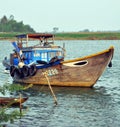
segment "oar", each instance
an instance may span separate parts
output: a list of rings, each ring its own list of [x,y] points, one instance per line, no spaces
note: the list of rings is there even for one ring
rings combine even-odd
[[[43,74],[47,80],[49,88],[50,88],[52,95],[54,99],[56,106],[58,103],[57,102],[57,98],[56,97],[50,84],[49,79],[47,75],[47,72],[44,72]]]

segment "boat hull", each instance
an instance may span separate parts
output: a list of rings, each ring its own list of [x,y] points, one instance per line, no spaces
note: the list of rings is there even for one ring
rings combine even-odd
[[[64,61],[57,65],[46,68],[40,69],[39,68],[34,76],[30,76],[23,78],[18,78],[15,76],[14,75],[13,79],[15,82],[31,84],[46,85],[48,85],[48,81],[46,78],[45,74],[46,74],[48,78],[51,85],[58,86],[72,86],[87,87],[91,87],[95,84],[106,68],[111,61],[113,56],[114,51],[114,47],[110,47],[110,48],[101,52],[84,57],[71,60]]]
[[[24,103],[28,98],[29,97],[20,98],[6,97],[0,97],[0,105],[3,106],[7,106],[5,105],[10,106],[19,106],[21,104],[19,103]]]

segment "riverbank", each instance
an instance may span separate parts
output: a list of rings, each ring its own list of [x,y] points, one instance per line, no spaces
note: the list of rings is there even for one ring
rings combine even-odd
[[[63,32],[61,33],[55,33],[55,40],[120,40],[120,32]],[[2,40],[11,39],[9,40],[14,39],[15,35],[20,34],[25,34],[23,33],[10,32],[12,33],[1,32],[3,33],[0,33],[0,40]]]
[[[67,33],[58,33],[54,35],[56,35],[56,39],[61,40],[61,39],[64,40],[120,40],[120,32],[71,32]]]

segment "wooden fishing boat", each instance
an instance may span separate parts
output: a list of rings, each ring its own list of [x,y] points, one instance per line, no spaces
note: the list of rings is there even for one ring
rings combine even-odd
[[[65,49],[64,46],[62,47],[54,45],[53,40],[54,35],[50,34],[28,34],[24,35],[20,35],[16,36],[18,41],[17,44],[14,42],[12,42],[15,48],[15,52],[10,54],[10,58],[9,63],[6,64],[9,65],[10,70],[10,74],[15,82],[24,83],[30,84],[28,83],[43,85],[47,85],[48,83],[45,74],[46,74],[49,79],[50,84],[56,86],[73,86],[88,87],[92,87],[96,82],[102,74],[108,65],[111,65],[111,61],[113,56],[114,51],[114,47],[112,46],[109,48],[100,52],[87,56],[70,60],[64,60]],[[30,38],[33,39],[38,39],[39,41],[39,45],[29,46],[28,45],[28,41]],[[22,47],[23,42],[23,38],[26,38],[26,47]],[[48,38],[52,38],[52,42],[48,42]],[[6,59],[5,57],[4,62],[4,64]]]
[[[11,97],[0,97],[0,106],[19,106],[20,104],[21,102],[21,104],[25,102],[28,98],[28,97],[19,98]]]

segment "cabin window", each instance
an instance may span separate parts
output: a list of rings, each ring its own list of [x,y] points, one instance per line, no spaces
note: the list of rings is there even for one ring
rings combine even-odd
[[[62,56],[61,52],[59,50],[57,53],[56,51],[56,56]]]
[[[56,56],[55,52],[50,52],[49,54],[50,58],[54,58],[52,57]]]
[[[46,61],[47,59],[47,53],[41,53],[41,60],[42,60]]]
[[[34,57],[40,57],[40,53],[37,51],[34,52]]]
[[[31,59],[32,57],[32,52],[24,52],[23,55],[24,55],[26,59]]]

